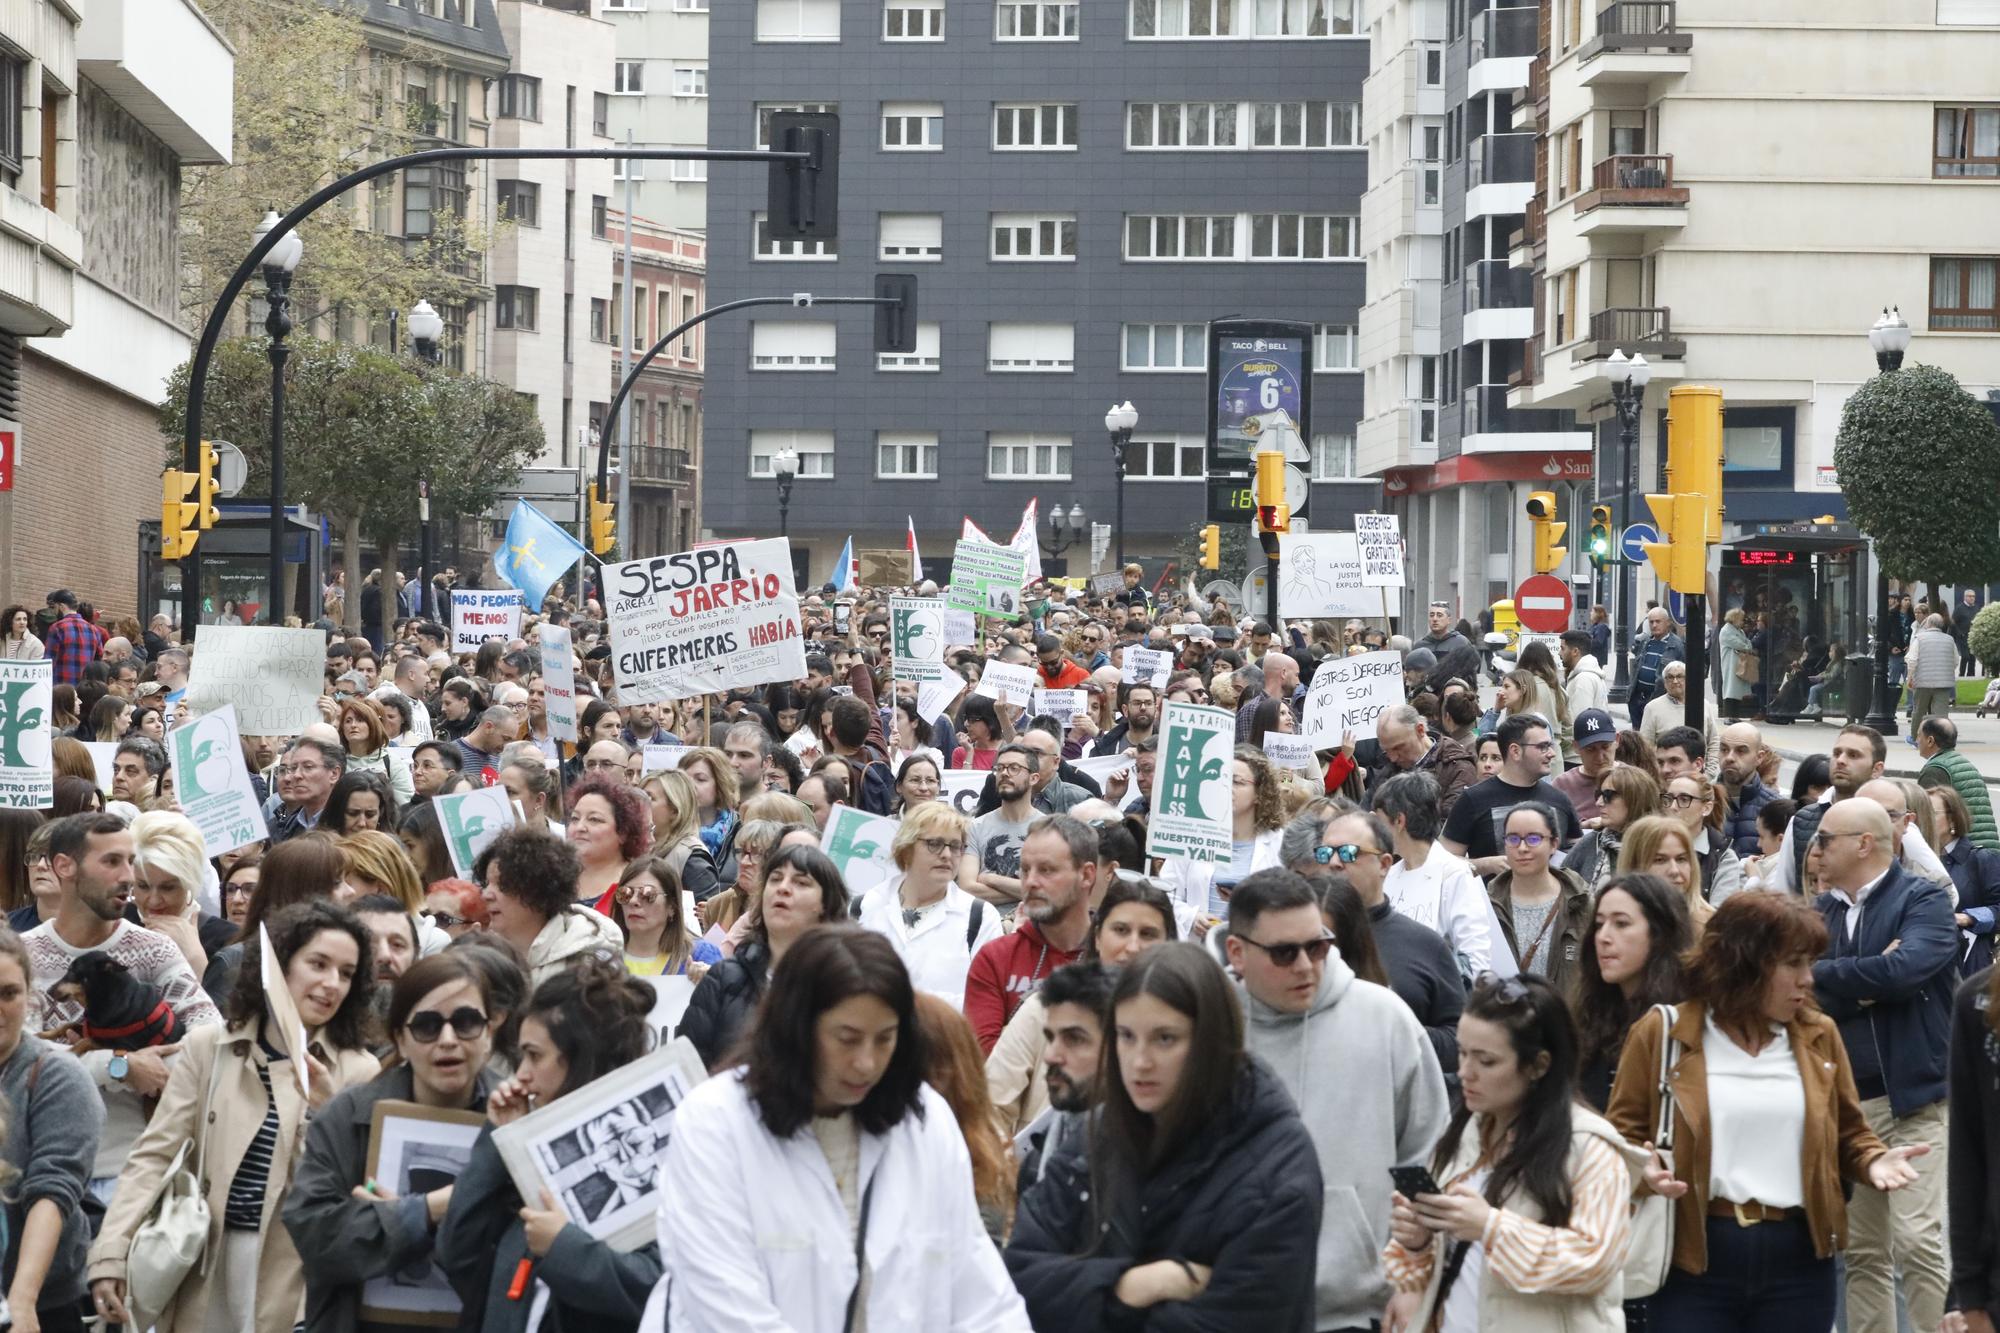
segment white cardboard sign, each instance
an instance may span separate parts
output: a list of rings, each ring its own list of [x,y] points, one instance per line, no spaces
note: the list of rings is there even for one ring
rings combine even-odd
[[[1307,696],[1300,734],[1322,749],[1341,745],[1344,733],[1351,731],[1356,741],[1375,737],[1378,717],[1386,709],[1405,701],[1401,654],[1389,650],[1323,659],[1314,675]]]
[[[666,702],[736,687],[797,680],[806,674],[799,602],[795,590],[789,541],[778,538],[721,543],[604,568],[613,663],[620,701],[627,703]]]
[[[184,706],[190,714],[205,714],[233,704],[240,732],[255,736],[294,736],[321,719],[317,702],[323,690],[327,642],[321,630],[255,626],[204,625],[199,629]]]
[[[451,604],[454,653],[476,653],[487,639],[496,638],[510,640],[519,636],[523,607],[522,592],[511,589],[452,589]]]

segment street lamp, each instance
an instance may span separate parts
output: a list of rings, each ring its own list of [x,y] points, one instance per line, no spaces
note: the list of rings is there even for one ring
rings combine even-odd
[[[1127,451],[1138,422],[1138,414],[1132,403],[1128,400],[1111,408],[1105,416],[1105,425],[1110,438],[1116,473],[1116,502],[1115,535],[1118,566],[1122,569],[1125,562],[1124,529],[1124,491],[1127,468]]]
[[[1628,657],[1630,652],[1632,588],[1632,565],[1623,553],[1622,529],[1631,525],[1633,496],[1636,486],[1639,427],[1647,387],[1653,371],[1641,353],[1628,359],[1622,350],[1616,350],[1605,364],[1620,428],[1620,531],[1614,545],[1617,593],[1614,599],[1614,679],[1608,695],[1610,702],[1628,702],[1631,686]],[[1603,494],[1601,474],[1598,493]]]
[[[433,547],[428,479],[419,480],[420,520],[420,609],[426,618],[435,619],[437,614],[434,594]],[[435,366],[441,363],[441,339],[444,323],[437,311],[425,300],[420,299],[410,312],[408,328],[418,358],[424,363]]]
[[[1049,539],[1041,543],[1043,550],[1051,560],[1060,557],[1088,532],[1083,504],[1079,501],[1066,512],[1059,502],[1048,511]]]
[[[444,327],[443,319],[427,300],[419,300],[411,311],[408,322],[408,329],[417,353],[422,360],[434,365],[441,364],[441,339]]]
[[[792,488],[799,465],[799,454],[793,449],[787,448],[777,452],[772,459],[773,472],[777,483],[780,515],[781,536],[788,535],[788,510]]]
[[[1872,669],[1873,681],[1871,705],[1864,723],[1886,737],[1896,731],[1896,704],[1888,679],[1888,646],[1886,636],[1894,610],[1890,601],[1888,576],[1877,558],[1877,608]],[[1900,315],[1899,307],[1886,307],[1868,332],[1869,343],[1875,354],[1879,374],[1898,373],[1911,339],[1911,328]]]
[[[281,627],[285,614],[284,555],[285,528],[284,497],[284,369],[290,353],[284,341],[292,328],[288,299],[293,275],[302,257],[303,245],[296,231],[289,231],[264,255],[263,273],[267,286],[268,314],[264,325],[269,336],[268,356],[272,369],[271,412],[269,436],[270,469],[269,568],[269,594],[266,624]],[[279,214],[268,210],[253,236],[260,243],[279,222]]]
[[[1899,307],[1892,306],[1884,309],[1869,331],[1870,344],[1875,353],[1879,372],[1885,373],[1899,370],[1911,339],[1910,327],[1900,314]]]

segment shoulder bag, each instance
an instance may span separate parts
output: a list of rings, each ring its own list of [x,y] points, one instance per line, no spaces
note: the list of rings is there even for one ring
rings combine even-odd
[[[141,1328],[163,1316],[190,1272],[204,1264],[212,1217],[202,1182],[209,1113],[223,1058],[224,1041],[217,1041],[207,1089],[191,1140],[180,1144],[145,1219],[135,1231],[127,1255],[127,1304]]]
[[[1624,1296],[1628,1301],[1652,1296],[1663,1286],[1672,1263],[1676,1200],[1647,1190],[1640,1193],[1632,1208],[1630,1247],[1624,1269]],[[1669,1172],[1673,1169],[1672,1139],[1675,1104],[1670,1081],[1671,1070],[1680,1046],[1670,1034],[1678,1013],[1674,1006],[1661,1004],[1654,1007],[1662,1022],[1662,1046],[1657,1072],[1658,1111],[1652,1141]]]

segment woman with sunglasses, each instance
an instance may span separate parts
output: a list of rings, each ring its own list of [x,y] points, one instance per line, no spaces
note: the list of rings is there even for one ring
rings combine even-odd
[[[1600,813],[1596,827],[1588,830],[1565,857],[1564,865],[1581,877],[1593,891],[1601,890],[1615,873],[1624,831],[1638,820],[1657,813],[1660,790],[1650,777],[1634,768],[1613,767],[1600,778],[1594,795]]]
[[[1506,816],[1501,842],[1507,867],[1489,883],[1488,892],[1506,944],[1520,971],[1545,977],[1560,991],[1567,992],[1591,925],[1591,893],[1587,884],[1572,869],[1551,864],[1552,854],[1558,850],[1560,822],[1554,808],[1530,800],[1514,806]]]
[[[1700,863],[1695,851],[1695,841],[1684,822],[1673,815],[1655,815],[1636,822],[1628,829],[1620,852],[1619,873],[1649,873],[1663,879],[1683,898],[1698,940],[1714,910],[1703,895]]]
[[[1706,776],[1697,773],[1678,776],[1668,782],[1662,796],[1662,813],[1678,819],[1689,832],[1709,906],[1718,907],[1743,886],[1743,868],[1724,830],[1727,818],[1726,799]]]
[[[934,994],[962,1010],[966,976],[973,954],[1004,931],[999,913],[955,883],[968,834],[968,820],[948,804],[936,800],[916,807],[901,819],[890,850],[897,871],[861,897],[857,924],[888,937],[909,970],[913,984],[921,991]]]
[[[646,854],[628,865],[614,890],[611,919],[625,935],[624,960],[628,972],[640,977],[685,976],[697,984],[710,966],[724,957],[715,945],[698,937],[683,912],[684,899],[680,882],[665,857]]]
[[[283,1210],[284,1223],[300,1253],[314,1257],[307,1266],[306,1327],[327,1333],[358,1333],[363,1288],[368,1281],[429,1263],[436,1231],[453,1192],[450,1183],[419,1193],[398,1193],[393,1180],[370,1178],[367,1163],[374,1107],[381,1102],[411,1102],[430,1108],[481,1112],[497,1078],[485,1070],[491,1050],[491,1006],[486,971],[461,951],[449,951],[416,961],[394,984],[384,1025],[394,1047],[383,1073],[368,1083],[342,1091],[315,1116],[307,1132],[305,1152]]]

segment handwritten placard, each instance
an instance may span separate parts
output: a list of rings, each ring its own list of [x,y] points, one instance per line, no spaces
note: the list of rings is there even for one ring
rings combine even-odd
[[[203,625],[198,634],[185,702],[189,714],[206,714],[233,704],[239,730],[253,736],[294,736],[321,719],[317,703],[324,685],[326,638],[320,630],[273,627]]]

